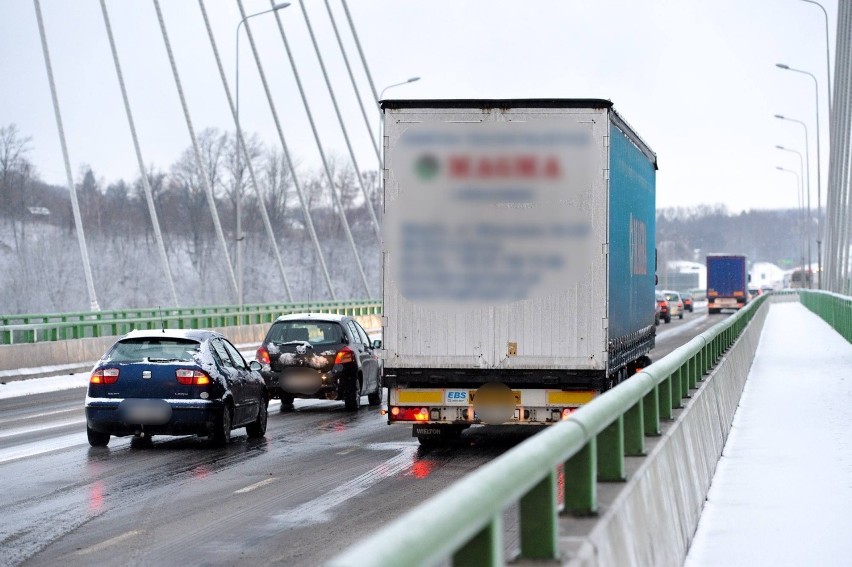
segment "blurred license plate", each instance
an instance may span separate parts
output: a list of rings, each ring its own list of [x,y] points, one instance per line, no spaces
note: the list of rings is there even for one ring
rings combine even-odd
[[[168,403],[163,400],[134,400],[125,400],[119,405],[119,410],[122,421],[126,423],[146,425],[158,425],[166,423],[170,420],[172,412],[171,407]]]
[[[286,392],[312,394],[318,391],[322,386],[322,379],[321,375],[313,371],[307,371],[287,375],[283,382],[282,387]]]

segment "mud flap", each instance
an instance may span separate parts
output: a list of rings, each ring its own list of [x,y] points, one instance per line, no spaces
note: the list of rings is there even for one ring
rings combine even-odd
[[[414,424],[412,427],[412,436],[422,440],[433,440],[437,441],[457,439],[461,435],[462,431],[468,427],[467,425],[443,424]]]

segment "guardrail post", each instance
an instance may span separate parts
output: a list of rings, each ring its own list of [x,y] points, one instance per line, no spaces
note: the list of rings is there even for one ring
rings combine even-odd
[[[558,536],[557,515],[557,478],[554,470],[520,500],[520,531],[521,557],[532,559],[555,559],[557,555],[557,540]]]
[[[675,406],[673,398],[673,385],[676,379],[676,373],[673,373],[661,382],[658,387],[659,393],[659,402],[658,406],[660,419],[671,420],[673,416],[673,412],[672,411]]]
[[[693,371],[686,375],[686,385],[683,387],[686,392],[685,398],[689,398],[689,391],[698,388],[698,377],[703,376],[706,371],[704,368],[704,359],[706,359],[708,346],[704,345],[695,357],[695,365]]]
[[[676,372],[679,378],[680,388],[680,398],[678,401],[679,405],[676,407],[683,407],[683,399],[690,397],[689,393],[690,385],[695,383],[695,378],[697,374],[698,354],[692,358],[696,366],[695,372],[684,371],[683,367],[679,368]]]
[[[502,516],[496,516],[477,535],[454,554],[452,562],[453,567],[470,567],[485,566],[498,567],[504,564],[502,555]]]
[[[661,408],[667,404],[670,405],[670,397],[671,393],[670,386],[670,381],[667,380],[663,383],[668,383],[669,387],[668,394],[665,394],[663,390],[659,385],[654,387],[654,389],[643,397],[643,401],[644,435],[651,436],[656,436],[660,435],[660,420],[662,415]],[[669,408],[669,419],[671,412]],[[668,402],[666,397],[668,395]]]
[[[635,403],[624,415],[624,454],[631,456],[641,456],[645,455],[644,437],[645,435],[644,406],[650,397],[656,399],[656,388],[644,396],[642,401]]]
[[[591,437],[582,449],[564,463],[565,489],[565,513],[577,516],[586,516],[595,514],[597,510],[596,492],[597,472],[597,453],[595,437]]]
[[[623,415],[619,415],[611,424],[598,434],[598,479],[602,481],[625,481],[624,460],[624,420]]]

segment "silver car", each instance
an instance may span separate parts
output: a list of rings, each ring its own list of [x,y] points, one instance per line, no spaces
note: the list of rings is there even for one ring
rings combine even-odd
[[[684,304],[679,292],[671,290],[662,290],[662,292],[669,304],[669,312],[672,317],[676,316],[680,319],[684,319]]]

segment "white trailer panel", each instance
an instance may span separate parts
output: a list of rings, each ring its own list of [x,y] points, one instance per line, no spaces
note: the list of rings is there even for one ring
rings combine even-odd
[[[607,362],[607,277],[609,109],[605,108],[418,108],[385,107],[385,224],[383,241],[384,365],[391,369],[554,369],[605,370]]]

